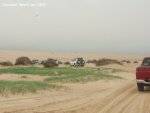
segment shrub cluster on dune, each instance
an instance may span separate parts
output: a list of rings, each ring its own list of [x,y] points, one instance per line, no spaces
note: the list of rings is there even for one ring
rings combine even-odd
[[[87,61],[87,63],[93,63],[97,66],[100,66],[112,64],[117,64],[122,65],[122,63],[120,61],[112,59],[108,59],[104,58],[103,59],[95,60],[97,59]]]
[[[32,65],[32,61],[27,57],[20,57],[16,59],[15,65]]]
[[[13,66],[13,63],[9,61],[2,61],[4,62],[0,62],[0,65],[3,66]]]

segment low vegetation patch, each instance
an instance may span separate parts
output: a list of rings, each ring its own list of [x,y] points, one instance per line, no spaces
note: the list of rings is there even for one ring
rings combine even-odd
[[[93,68],[80,69],[70,68],[69,70],[65,71],[64,72],[63,76],[50,76],[50,77],[45,79],[45,81],[54,82],[64,82],[62,83],[71,82],[83,82],[94,81],[102,79],[112,79],[117,78],[115,79],[120,79],[121,77],[110,75],[113,73],[115,73],[121,71],[121,70],[114,69],[108,68],[99,68],[93,69],[95,68],[91,69]]]
[[[25,56],[21,57],[20,57],[16,59],[15,65],[32,65],[32,61],[27,57],[23,57]]]
[[[61,67],[44,68],[38,67],[12,67],[14,68],[0,69],[0,74],[7,73],[18,74],[22,75],[23,74],[29,75],[27,74],[32,75],[39,75],[58,76],[62,77],[60,76],[70,76],[68,75],[74,76],[79,74],[81,75],[85,75],[94,74],[96,72],[100,73],[98,74],[103,73],[107,74],[109,73],[105,73],[107,69],[107,72],[111,72],[109,74],[120,71],[122,70],[110,68],[81,68]]]
[[[45,82],[29,81],[8,81],[0,80],[0,94],[3,96],[7,96],[9,94],[19,94],[19,93],[23,94],[29,92],[34,93],[38,91],[39,90],[50,89],[48,88],[53,89],[57,89],[62,87],[57,85],[51,84],[49,84]]]
[[[102,66],[111,64],[115,64],[122,65],[122,63],[120,61],[112,59],[108,59],[105,58],[97,60],[96,59],[92,60],[88,60],[87,63],[93,63],[97,66]]]
[[[48,58],[44,63],[43,61],[43,66],[46,68],[51,67],[55,67],[59,65],[59,61],[58,61],[54,59]]]
[[[64,65],[70,65],[70,63],[68,62],[64,62]]]
[[[23,78],[25,79],[28,78],[26,75],[24,75],[20,77]]]
[[[65,68],[61,67],[63,68],[56,67],[48,68],[34,67],[13,67],[15,68],[0,69],[0,74],[5,73],[20,74],[25,74],[40,75],[50,75],[48,76],[55,75],[61,75],[67,73],[67,72],[71,74],[72,73],[70,69],[71,68]]]
[[[3,66],[13,66],[13,63],[9,61],[2,61],[4,62],[0,62],[0,65]]]
[[[12,67],[14,68],[0,69],[0,74],[4,73],[8,73],[19,74],[21,78],[26,78],[31,75],[40,75],[45,76],[43,75],[50,76],[42,81],[14,81],[0,80],[0,93],[2,96],[6,96],[11,93],[12,94],[16,94],[20,93],[23,94],[29,92],[34,93],[39,90],[52,89],[58,89],[64,87],[62,86],[57,85],[57,83],[65,83],[72,82],[76,83],[77,82],[81,82],[96,81],[102,79],[121,79],[121,77],[110,75],[113,73],[119,72],[122,71],[118,69],[106,68],[82,68],[64,67],[56,67],[50,68],[32,67]]]

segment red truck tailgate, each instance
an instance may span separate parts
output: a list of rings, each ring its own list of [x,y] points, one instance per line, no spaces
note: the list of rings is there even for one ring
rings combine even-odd
[[[144,79],[142,80],[150,79],[150,67],[145,66],[147,67],[143,66],[140,66],[142,67],[138,67],[136,70],[136,78],[139,79]]]

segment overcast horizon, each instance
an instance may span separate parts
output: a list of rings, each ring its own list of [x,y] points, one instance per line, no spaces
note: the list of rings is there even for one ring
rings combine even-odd
[[[49,51],[72,52],[93,52],[116,53],[134,54],[141,55],[150,55],[150,51],[149,50],[150,46],[149,41],[150,43],[150,12],[150,1],[146,0],[82,0],[0,0],[0,50],[14,50],[37,51]]]

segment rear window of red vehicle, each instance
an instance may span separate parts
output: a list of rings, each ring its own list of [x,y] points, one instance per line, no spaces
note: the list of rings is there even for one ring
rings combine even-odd
[[[150,58],[144,58],[142,65],[144,65],[147,66],[145,65],[150,66]]]

